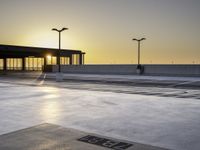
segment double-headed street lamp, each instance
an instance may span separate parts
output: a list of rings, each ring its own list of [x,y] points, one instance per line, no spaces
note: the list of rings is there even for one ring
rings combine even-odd
[[[140,66],[140,45],[141,41],[146,40],[146,38],[137,39],[135,38],[131,40],[139,42],[138,43],[138,66]]]
[[[68,30],[68,28],[64,28],[66,27],[63,28],[59,30],[55,28],[52,29],[52,31],[57,31],[59,34],[59,51],[57,55],[57,59],[58,69],[59,74],[61,72],[60,61],[60,57],[61,43],[61,32],[66,31],[64,30]]]

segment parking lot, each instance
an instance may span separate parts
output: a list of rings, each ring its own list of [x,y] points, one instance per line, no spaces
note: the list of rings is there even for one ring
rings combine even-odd
[[[82,131],[125,140],[171,149],[184,150],[199,150],[200,146],[200,95],[199,89],[170,87],[137,86],[95,83],[87,82],[74,82],[70,81],[60,82],[28,79],[8,78],[1,78],[0,83],[0,134],[3,134],[44,123],[50,123]]]

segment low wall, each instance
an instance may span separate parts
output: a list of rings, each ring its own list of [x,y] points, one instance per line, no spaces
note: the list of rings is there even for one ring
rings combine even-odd
[[[62,66],[61,64],[61,71],[65,73],[72,73],[77,74],[75,73],[82,74],[107,74],[122,75],[126,75],[137,74],[136,71],[136,69],[137,65],[68,65]],[[200,77],[200,65],[143,65],[144,69],[143,75],[155,75],[166,76],[164,75],[171,76],[195,76]],[[52,71],[55,72],[56,72],[58,67],[56,66],[52,66]]]
[[[145,65],[144,74],[149,75],[160,75],[177,76],[195,76],[200,77],[200,65]]]

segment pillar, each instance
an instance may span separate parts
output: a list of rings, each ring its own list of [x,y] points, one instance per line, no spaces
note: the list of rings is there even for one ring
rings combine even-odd
[[[6,71],[7,69],[7,63],[6,58],[3,58],[3,70]]]
[[[79,53],[79,65],[82,65],[83,64],[82,60],[83,62],[82,56],[83,56],[82,52],[80,55]]]
[[[22,71],[25,71],[25,57],[23,57],[22,60]]]
[[[46,66],[47,62],[46,57],[42,57],[44,58],[44,65],[42,71],[45,71]]]
[[[69,62],[71,66],[73,63],[73,55],[70,55]]]

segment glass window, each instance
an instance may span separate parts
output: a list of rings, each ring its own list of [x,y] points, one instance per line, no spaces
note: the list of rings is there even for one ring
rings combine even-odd
[[[41,71],[44,64],[44,59],[42,58],[32,57],[28,57],[26,58],[25,59],[25,69],[31,71]]]
[[[22,70],[22,59],[20,58],[7,58],[6,60],[7,66],[7,70]]]
[[[0,59],[0,70],[3,70],[4,64],[3,59]]]

